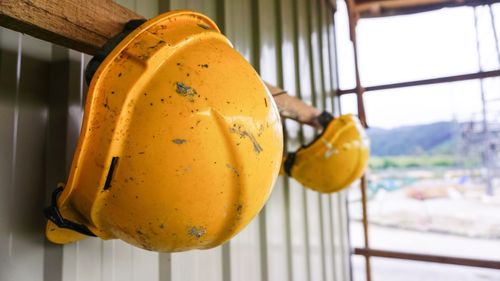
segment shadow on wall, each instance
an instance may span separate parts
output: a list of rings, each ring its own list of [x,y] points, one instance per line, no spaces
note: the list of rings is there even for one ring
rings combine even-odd
[[[45,245],[45,219],[42,212],[49,202],[50,194],[58,182],[63,181],[66,177],[68,136],[67,131],[70,81],[69,76],[71,66],[80,69],[80,63],[68,59],[55,61],[25,54],[20,47],[20,54],[15,50],[0,49],[0,191],[2,195],[0,199],[0,280],[31,280],[45,275],[48,280],[60,280],[61,272],[44,273],[45,262],[51,262],[62,259],[62,247]],[[35,39],[23,36],[24,44],[34,43]],[[18,37],[17,33],[0,30],[2,33]],[[50,44],[42,42],[42,48],[51,48]]]

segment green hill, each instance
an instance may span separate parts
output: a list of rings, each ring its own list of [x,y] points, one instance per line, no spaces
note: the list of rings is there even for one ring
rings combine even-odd
[[[416,155],[453,154],[455,145],[458,139],[457,133],[459,124],[456,122],[437,122],[435,123],[400,127],[392,129],[371,128],[367,130],[371,140],[371,154],[375,156],[389,156]]]

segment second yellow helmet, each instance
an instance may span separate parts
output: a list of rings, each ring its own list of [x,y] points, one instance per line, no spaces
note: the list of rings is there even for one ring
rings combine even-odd
[[[362,175],[366,169],[368,163],[369,153],[369,140],[365,131],[357,117],[349,114],[334,118],[328,113],[324,112],[318,119],[324,128],[323,132],[313,141],[308,145],[302,147],[295,152],[287,154],[283,162],[283,168],[286,173],[308,188],[324,193],[329,193],[338,191],[347,187]]]

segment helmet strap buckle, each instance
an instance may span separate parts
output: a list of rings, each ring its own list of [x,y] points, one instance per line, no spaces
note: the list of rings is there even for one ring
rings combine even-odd
[[[96,236],[88,227],[82,224],[76,223],[64,218],[60,212],[57,203],[58,198],[63,189],[63,186],[60,186],[52,192],[51,205],[44,209],[44,213],[45,217],[61,228],[64,228],[72,230],[88,236]]]

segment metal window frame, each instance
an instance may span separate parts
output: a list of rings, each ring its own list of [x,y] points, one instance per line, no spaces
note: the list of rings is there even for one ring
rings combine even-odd
[[[408,87],[428,85],[479,79],[481,81],[486,78],[500,77],[500,69],[489,71],[482,71],[482,69],[478,72],[459,75],[449,76],[387,84],[362,87],[360,80],[358,54],[356,38],[356,24],[360,17],[356,10],[356,5],[355,0],[345,0],[348,8],[349,20],[350,37],[352,44],[354,56],[356,87],[351,89],[339,89],[335,92],[337,97],[347,94],[355,94],[357,98],[358,115],[363,125],[368,128],[364,106],[363,96],[367,92]],[[445,264],[465,266],[494,269],[500,269],[500,261],[480,259],[463,258],[441,255],[433,255],[413,253],[400,251],[391,251],[371,248],[369,244],[367,204],[366,188],[367,184],[366,175],[363,175],[360,182],[362,209],[362,218],[364,241],[364,247],[352,249],[351,255],[359,255],[365,258],[366,281],[372,281],[371,266],[371,257],[378,257]],[[476,6],[487,5],[491,8],[492,4],[499,1],[489,1],[486,3],[479,1],[477,2],[466,2],[461,5],[455,6],[471,6],[475,9]],[[500,59],[500,51],[497,46],[499,53]],[[491,11],[492,19],[494,17]],[[476,40],[480,40],[477,36]]]

